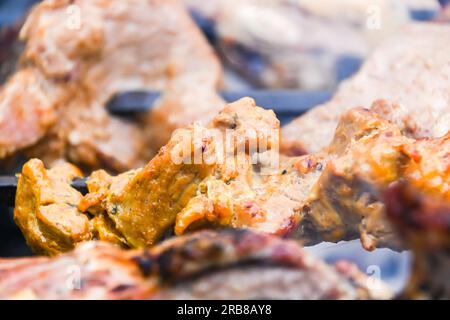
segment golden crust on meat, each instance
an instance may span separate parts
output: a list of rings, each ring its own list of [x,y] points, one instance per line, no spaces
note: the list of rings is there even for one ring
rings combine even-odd
[[[219,174],[231,179],[239,174],[236,167],[230,168],[227,163],[223,166],[218,163],[217,155],[222,151],[223,145],[217,131],[212,131],[196,124],[188,128],[176,131],[170,141],[147,166],[140,170],[125,183],[112,184],[104,204],[107,214],[132,247],[140,247],[152,245],[161,237],[163,233],[172,227],[178,214],[190,203],[191,199],[203,193],[204,187],[209,183],[204,180]],[[235,143],[233,151],[240,145],[246,148],[263,139],[270,139],[273,129],[277,128],[279,124],[273,113],[256,107],[254,101],[250,99],[243,99],[235,103],[229,105],[211,122],[211,129],[218,129],[223,133],[227,128],[232,130]],[[255,135],[251,136],[244,134],[252,120],[254,125],[260,125]]]
[[[385,216],[385,207],[381,196],[390,183],[403,179],[409,179],[411,183],[422,191],[448,197],[450,163],[448,157],[450,150],[450,134],[440,138],[414,140],[403,135],[397,126],[370,111],[362,109],[353,109],[343,114],[334,139],[329,148],[330,158],[312,191],[310,198],[305,204],[308,213],[305,218],[314,225],[313,232],[320,232],[325,240],[338,241],[342,239],[351,239],[359,234],[364,248],[372,250],[379,246],[401,247],[399,240],[391,225]]]
[[[345,112],[342,116],[333,141],[326,151],[313,155],[291,158],[280,156],[277,148],[279,141],[279,122],[272,112],[257,107],[252,99],[246,98],[228,105],[206,128],[198,124],[176,131],[170,141],[144,168],[124,173],[113,177],[103,171],[96,171],[88,181],[89,193],[78,202],[78,209],[95,217],[91,222],[95,237],[130,247],[150,247],[174,228],[175,234],[179,235],[196,229],[221,227],[248,228],[271,234],[297,236],[310,245],[323,240],[336,241],[360,238],[365,249],[372,250],[378,246],[388,246],[394,249],[402,248],[384,213],[384,205],[381,195],[389,185],[403,177],[410,178],[417,187],[426,191],[447,195],[449,170],[448,158],[450,134],[439,139],[417,140],[404,136],[396,125],[370,110],[356,108]],[[423,161],[425,154],[434,161],[430,163]]]
[[[52,255],[71,249],[79,242],[88,240],[92,238],[88,217],[76,209],[82,195],[69,185],[74,177],[81,176],[81,172],[75,167],[66,163],[60,164],[49,170],[45,170],[43,163],[37,159],[32,159],[24,165],[22,172],[19,178],[16,196],[16,205],[14,211],[14,219],[24,234],[28,244],[37,252]]]
[[[139,170],[124,183],[120,181],[112,184],[104,205],[109,218],[115,223],[116,227],[123,235],[131,246],[136,247],[152,246],[173,223],[177,214],[190,198],[196,194],[199,182],[209,174],[210,166],[206,165],[176,164],[171,159],[174,148],[180,147],[186,134],[182,128],[181,131],[176,133],[167,146],[162,148],[156,157],[149,162],[143,169]]]

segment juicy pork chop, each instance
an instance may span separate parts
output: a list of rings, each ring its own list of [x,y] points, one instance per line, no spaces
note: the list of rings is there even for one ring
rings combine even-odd
[[[386,116],[396,123],[405,135],[415,138],[430,137],[439,137],[446,134],[450,128],[450,95],[448,90],[450,75],[450,57],[447,53],[450,49],[450,42],[441,40],[450,38],[450,25],[441,24],[421,23],[410,25],[382,45],[371,55],[357,74],[350,79],[341,84],[334,97],[328,102],[301,116],[283,128],[283,152],[289,155],[296,155],[308,153],[314,153],[328,146],[332,139],[341,114],[345,111],[356,106],[370,107],[375,100],[384,99],[391,101],[396,104],[396,108],[385,110]]]
[[[390,299],[393,293],[381,281],[370,279],[353,265],[346,262],[339,262],[334,266],[328,265],[309,254],[295,242],[243,230],[225,230],[218,233],[205,231],[167,241],[151,249],[140,251],[125,251],[110,244],[99,242],[90,242],[82,244],[73,251],[53,258],[29,258],[0,260],[0,298],[19,299]]]
[[[197,124],[187,128],[176,130],[170,142],[143,168],[112,177],[103,171],[94,172],[88,183],[89,193],[80,200],[71,215],[85,214],[92,225],[89,238],[105,240],[135,248],[151,246],[173,230],[178,235],[198,229],[224,227],[247,228],[271,234],[300,237],[307,245],[323,241],[336,241],[360,238],[365,249],[372,250],[378,246],[402,247],[385,216],[382,194],[389,184],[405,177],[411,179],[420,190],[431,191],[437,194],[448,195],[450,135],[434,139],[414,139],[406,137],[396,125],[372,111],[360,108],[351,109],[342,115],[333,141],[325,151],[318,154],[291,158],[279,156],[279,122],[272,111],[257,107],[252,99],[244,98],[225,107],[207,128]],[[40,210],[48,204],[39,189],[46,178],[44,166],[40,160],[32,160],[26,164],[20,177],[16,200],[15,217],[28,242],[39,251],[54,255],[46,235],[47,224],[56,225],[53,221],[43,220]],[[73,230],[81,230],[81,226],[69,231],[69,237],[79,239]],[[385,110],[391,105],[385,101],[380,101]],[[56,189],[56,184],[45,184],[46,188]],[[28,189],[37,190],[29,197]]]
[[[155,151],[168,140],[173,129],[190,123],[195,120],[208,122],[219,110],[223,101],[215,93],[221,77],[221,67],[212,50],[190,18],[183,5],[176,0],[126,0],[46,0],[33,8],[21,31],[21,38],[26,42],[19,69],[0,90],[0,159],[24,149],[28,155],[42,157],[48,164],[59,158],[65,158],[89,168],[106,167],[112,170],[121,171],[139,166],[147,161]],[[140,122],[110,116],[104,106],[115,93],[139,89],[161,90],[164,94],[157,108]],[[145,123],[158,123],[147,131]]]

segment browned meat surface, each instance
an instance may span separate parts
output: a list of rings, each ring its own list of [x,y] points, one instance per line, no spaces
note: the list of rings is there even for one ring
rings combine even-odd
[[[30,258],[7,260],[0,260],[0,297],[22,299],[211,299],[248,299],[261,298],[284,299],[388,299],[392,297],[391,291],[382,283],[378,282],[373,286],[369,286],[368,278],[349,263],[341,262],[334,266],[328,265],[304,251],[297,243],[270,236],[242,230],[226,230],[218,233],[210,232],[203,232],[167,241],[152,249],[141,251],[125,251],[103,242],[89,242],[81,245],[71,252],[54,258]]]
[[[88,210],[92,206],[97,207],[99,203],[119,231],[132,247],[142,247],[153,245],[166,231],[172,227],[180,211],[189,216],[187,219],[195,220],[187,207],[193,202],[202,202],[201,196],[209,182],[214,183],[213,179],[221,185],[236,178],[236,185],[232,184],[228,187],[235,188],[237,193],[247,193],[249,188],[243,189],[246,185],[246,181],[239,182],[240,178],[245,179],[241,171],[252,170],[247,160],[250,156],[245,152],[240,152],[236,159],[243,160],[239,163],[235,162],[234,151],[238,150],[239,146],[256,145],[251,139],[271,141],[279,136],[271,138],[270,134],[278,134],[279,123],[272,111],[267,111],[255,106],[253,100],[247,98],[227,106],[213,121],[209,131],[204,127],[196,125],[176,131],[168,144],[159,151],[158,155],[142,169],[113,178],[109,188],[101,190],[99,197],[95,197],[91,203],[85,197],[86,201],[83,209]],[[232,131],[236,146],[227,149],[224,159],[231,159],[233,163],[222,161],[217,157],[220,150],[224,147],[218,134],[224,134],[227,129]],[[234,213],[223,211],[221,219],[217,219],[217,224],[230,225]],[[251,129],[256,136],[246,135],[246,131]],[[241,220],[235,227],[246,226]],[[212,223],[216,220],[211,213]],[[243,169],[240,165],[247,165]],[[199,216],[196,220],[202,220]]]
[[[415,140],[404,136],[395,125],[370,112],[356,109],[343,114],[335,136],[334,141],[330,146],[331,158],[313,189],[312,196],[306,206],[309,211],[308,217],[312,220],[316,231],[320,231],[323,237],[337,240],[342,233],[347,237],[359,233],[364,247],[369,250],[379,246],[397,247],[396,235],[384,216],[384,205],[381,195],[390,183],[403,179],[408,179],[420,190],[449,198],[450,160],[448,156],[450,152],[450,132],[441,138]],[[344,145],[346,140],[352,142],[336,153]]]
[[[115,177],[109,176],[105,171],[98,171],[93,173],[88,183],[89,193],[77,202],[79,212],[88,213],[94,217],[91,221],[95,238],[127,245],[131,247],[145,247],[153,245],[168,230],[172,228],[177,216],[200,191],[208,183],[204,180],[217,176],[221,186],[240,175],[241,163],[234,162],[234,151],[251,145],[256,146],[258,141],[267,141],[278,140],[279,130],[279,123],[272,111],[267,111],[256,107],[253,100],[247,98],[226,107],[211,124],[210,131],[198,124],[176,131],[169,143],[159,151],[158,155],[143,168],[127,172]],[[33,199],[26,197],[28,184],[19,183],[16,200],[16,214],[32,220],[37,215],[38,207],[28,205]],[[227,129],[232,131],[236,145],[230,150],[231,154],[227,156],[233,163],[214,161],[218,151],[223,145],[216,134],[224,134]],[[28,168],[38,166],[40,175],[30,182],[31,187],[39,187],[46,173],[41,161],[33,160],[25,165],[19,181],[27,181]],[[251,218],[249,209],[244,206],[251,198],[248,194],[240,204],[242,216],[234,227],[251,225],[258,220]],[[46,235],[37,240],[38,246],[33,246],[35,250],[49,254],[54,252],[48,248]],[[33,232],[22,219],[16,219],[26,238],[33,237]],[[222,224],[227,226],[231,221],[233,213],[229,212]],[[275,232],[279,226],[280,222],[272,224],[270,232]],[[239,153],[239,159],[251,157],[244,151]],[[245,180],[230,187],[244,188]],[[57,186],[50,184],[49,189],[56,193]],[[274,211],[272,219],[281,220]],[[61,212],[57,219],[64,219],[65,214]],[[248,130],[256,136],[245,135]],[[59,247],[60,251],[65,251],[69,248]],[[247,160],[246,170],[251,169]],[[285,219],[292,219],[286,212]],[[66,182],[67,189],[74,191]],[[184,162],[180,156],[190,160]],[[183,154],[187,149],[190,154]],[[261,196],[265,196],[262,189]]]
[[[409,182],[404,182],[392,186],[385,194],[385,198],[388,216],[393,223],[404,242],[412,249],[414,256],[412,275],[403,294],[404,298],[429,299],[450,299],[450,198],[448,194],[443,197],[433,192],[426,192],[420,191]]]
[[[396,125],[374,112],[379,107],[375,106],[371,110],[356,108],[343,113],[333,140],[326,151],[314,155],[288,158],[278,156],[279,123],[273,112],[256,107],[253,99],[245,98],[226,106],[210,124],[208,128],[196,125],[176,131],[169,143],[143,168],[112,177],[102,171],[94,172],[89,183],[89,193],[79,201],[78,210],[95,217],[93,221],[96,238],[139,248],[153,245],[175,226],[174,231],[178,235],[197,229],[223,227],[248,228],[271,234],[298,236],[308,245],[321,241],[338,241],[360,237],[364,248],[371,251],[378,246],[387,246],[395,249],[402,247],[384,215],[384,206],[381,195],[389,184],[403,178],[410,178],[419,189],[448,197],[450,134],[440,138],[418,140],[406,137]],[[385,111],[392,105],[384,101],[379,101]],[[36,209],[32,208],[22,214],[34,216]],[[16,205],[21,205],[26,199],[18,198]],[[21,226],[27,238],[27,231]]]
[[[77,210],[77,206],[83,196],[77,191],[70,187],[70,183],[74,178],[82,175],[79,169],[66,163],[60,164],[49,170],[45,170],[42,160],[32,159],[24,165],[18,184],[16,197],[17,203],[14,212],[14,218],[17,224],[21,229],[26,238],[28,245],[38,253],[52,255],[73,249],[77,242],[89,240],[92,238],[88,217]]]
[[[119,171],[139,166],[149,159],[151,154],[166,142],[174,128],[188,124],[195,120],[209,120],[223,103],[215,94],[221,75],[220,65],[203,37],[191,20],[183,5],[176,0],[162,1],[131,0],[126,2],[119,0],[48,0],[40,3],[32,10],[21,31],[21,37],[26,43],[19,69],[0,91],[0,158],[24,149],[28,155],[41,157],[49,164],[56,159],[65,158],[87,167],[104,167]],[[146,117],[144,123],[156,121],[158,128],[144,129],[147,125],[110,116],[105,109],[105,103],[117,92],[145,88],[164,91],[164,96],[157,109]]]
[[[283,152],[292,155],[317,152],[327,146],[331,141],[341,113],[356,106],[370,107],[373,101],[380,99],[386,99],[398,104],[395,109],[388,110],[394,120],[400,127],[403,133],[413,138],[426,137],[438,137],[446,134],[450,127],[450,96],[448,90],[450,75],[450,57],[447,53],[450,49],[449,41],[441,41],[450,37],[450,25],[443,25],[422,23],[410,25],[379,47],[368,59],[356,76],[341,84],[337,92],[330,102],[316,108],[295,120],[283,128]]]
[[[193,198],[177,216],[175,232],[179,234],[189,229],[211,225],[223,225],[237,227],[247,227],[265,232],[283,235],[294,233],[306,242],[313,243],[324,240],[335,241],[360,237],[364,248],[371,251],[378,246],[396,248],[402,247],[385,216],[381,194],[390,183],[405,177],[409,178],[422,190],[448,196],[449,169],[450,135],[434,139],[417,140],[405,137],[397,126],[371,111],[356,108],[348,111],[342,115],[332,143],[325,152],[314,155],[295,158],[281,158],[278,170],[265,175],[259,172],[267,166],[262,162],[245,167],[237,172],[237,176],[229,180],[216,174],[212,175],[200,184],[200,194]],[[382,108],[388,108],[391,104],[381,101]]]

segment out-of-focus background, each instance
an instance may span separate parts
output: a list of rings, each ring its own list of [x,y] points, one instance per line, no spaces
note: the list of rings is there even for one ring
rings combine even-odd
[[[224,88],[235,90],[245,90],[249,88],[270,89],[320,90],[332,92],[340,82],[356,72],[364,60],[381,41],[410,21],[439,19],[442,13],[439,1],[435,0],[286,0],[184,0],[194,19],[201,28],[221,58],[225,71]],[[397,253],[387,249],[377,250],[371,253],[362,250],[359,241],[335,244],[324,243],[307,249],[329,261],[346,259],[356,262],[363,271],[380,277],[399,291],[408,275],[409,256],[407,252]],[[21,24],[29,8],[37,0],[0,0],[0,84],[14,71],[22,44],[17,39]],[[13,221],[11,209],[0,208],[2,217],[0,221],[0,257],[19,256],[31,254]]]
[[[253,86],[265,88],[297,88],[307,90],[332,89],[341,81],[357,71],[361,63],[374,47],[405,24],[412,20],[430,20],[436,18],[440,7],[438,1],[432,0],[343,0],[339,1],[331,0],[320,1],[308,0],[248,0],[238,1],[216,0],[211,1],[193,0],[185,0],[194,16],[201,25],[213,31],[209,35],[226,65],[243,77]]]
[[[380,42],[410,21],[420,21],[437,19],[440,11],[440,0],[324,0],[320,1],[308,0],[183,0],[197,23],[202,29],[219,54],[225,67],[225,89],[274,88],[312,90],[333,90],[339,82],[356,72],[363,61]],[[11,29],[17,30],[28,9],[36,0],[1,0],[0,5],[0,27],[3,31],[0,53],[0,62],[4,62],[6,57],[7,43],[13,41],[14,34]],[[7,34],[6,27],[10,28]]]

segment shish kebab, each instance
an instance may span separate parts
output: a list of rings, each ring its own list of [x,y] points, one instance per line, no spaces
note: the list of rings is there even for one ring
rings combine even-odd
[[[415,139],[406,137],[395,124],[383,118],[388,110],[395,110],[396,106],[386,101],[377,101],[371,110],[356,108],[343,113],[331,144],[324,151],[311,155],[296,157],[279,156],[278,166],[274,168],[266,156],[279,144],[279,122],[272,111],[257,107],[252,99],[244,98],[225,107],[206,128],[197,124],[176,131],[166,146],[143,168],[112,176],[102,170],[94,172],[87,181],[88,193],[84,196],[70,186],[71,181],[82,174],[77,168],[66,163],[47,170],[39,159],[33,159],[26,163],[19,178],[14,216],[29,245],[37,252],[52,255],[72,249],[78,242],[94,239],[105,240],[127,247],[138,248],[152,246],[167,233],[174,232],[178,235],[198,229],[209,228],[247,228],[266,233],[301,238],[305,244],[360,238],[365,249],[372,250],[382,245],[397,249],[403,247],[385,216],[381,193],[393,182],[406,178],[421,190],[449,197],[449,169],[450,135],[432,139]],[[209,161],[220,147],[220,142],[209,129],[221,131],[231,130],[235,145],[225,153],[226,163]],[[207,160],[197,163],[173,161],[173,155],[181,155],[183,150],[190,150],[183,158],[197,153]],[[266,141],[266,149],[250,148],[262,141]],[[205,133],[199,137],[195,135],[195,131]]]

